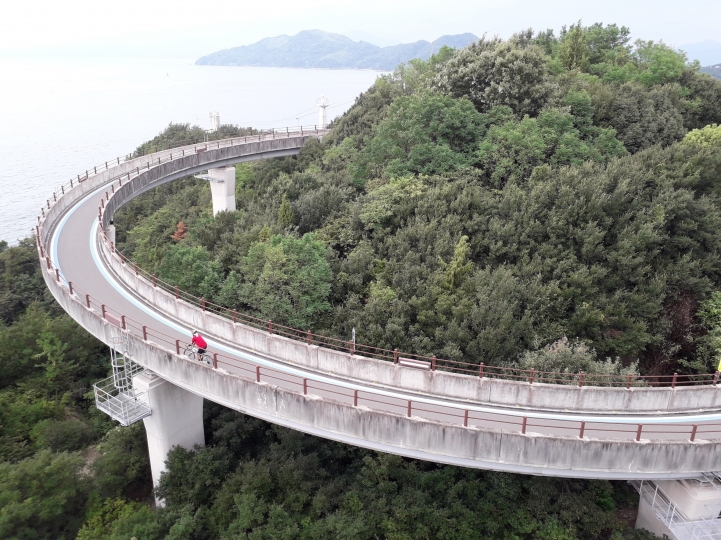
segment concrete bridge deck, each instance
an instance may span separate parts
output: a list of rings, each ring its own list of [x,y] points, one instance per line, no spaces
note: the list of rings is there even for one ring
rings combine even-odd
[[[297,153],[307,140],[322,133],[226,140],[198,147],[177,148],[123,162],[92,175],[50,200],[38,224],[39,251],[47,284],[64,309],[87,330],[108,344],[124,334],[132,358],[164,379],[199,396],[266,420],[324,437],[395,454],[463,466],[555,476],[631,479],[687,478],[721,469],[721,399],[716,385],[669,388],[619,388],[565,385],[534,384],[436,371],[426,371],[304,343],[233,321],[180,300],[140,275],[116,253],[102,233],[115,211],[134,197],[161,184],[212,168]],[[207,365],[182,357],[179,346],[188,342],[190,329],[197,328],[206,336],[216,365]]]

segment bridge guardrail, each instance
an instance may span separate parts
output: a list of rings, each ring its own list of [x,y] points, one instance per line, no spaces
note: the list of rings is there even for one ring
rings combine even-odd
[[[599,438],[645,441],[684,440],[690,442],[721,439],[721,423],[705,423],[623,424],[601,421],[557,420],[539,419],[529,415],[511,414],[504,412],[483,413],[473,409],[450,405],[439,406],[418,399],[410,400],[395,398],[370,391],[354,390],[330,383],[317,383],[308,379],[217,352],[211,352],[213,359],[213,369],[220,369],[257,384],[272,384],[299,394],[325,397],[330,393],[334,401],[350,405],[388,412],[407,417],[468,427],[487,427],[489,423],[501,431],[515,432],[527,435],[536,434],[584,438],[593,438],[593,433],[614,435]],[[148,343],[154,343],[184,361],[194,362],[181,354],[185,344],[175,338],[123,315],[97,300],[74,285],[67,286],[60,280],[56,280],[64,292],[84,304],[89,312],[124,331],[132,334]],[[45,271],[57,278],[58,270],[52,267]]]
[[[318,395],[329,393],[334,395],[338,401],[348,400],[355,406],[367,406],[374,403],[393,407],[406,416],[436,421],[440,418],[450,418],[466,427],[478,426],[482,422],[508,427],[523,434],[534,433],[557,435],[558,430],[583,438],[593,432],[618,433],[625,438],[632,438],[639,441],[651,434],[660,435],[659,440],[684,438],[691,442],[701,439],[712,440],[721,438],[721,423],[691,424],[686,423],[664,424],[662,430],[655,424],[624,425],[620,428],[617,422],[611,428],[607,422],[564,420],[541,423],[535,417],[499,412],[482,414],[471,407],[467,408],[451,405],[441,407],[419,400],[400,400],[369,391],[357,390],[351,391],[347,388],[329,383],[315,384],[307,379],[218,353],[213,353],[214,369],[220,369],[224,366],[250,373],[255,377],[239,376],[260,383],[268,381],[286,383],[286,388],[308,395],[310,390],[316,390]],[[167,350],[174,350],[176,355],[180,356],[180,341],[130,318],[106,305],[63,277],[47,253],[41,239],[43,220],[39,218],[37,242],[39,254],[45,274],[55,280],[64,293],[82,303],[89,312],[124,331],[132,333],[147,342],[162,343]],[[329,344],[355,355],[359,350],[359,346],[331,338],[310,333],[304,332],[250,316],[244,315],[252,326],[263,328],[300,341],[304,338],[308,346]],[[398,357],[398,352],[368,347],[370,351],[392,352],[394,359]],[[715,385],[718,379],[717,374],[704,376]],[[429,358],[416,355],[410,355],[416,358]],[[200,299],[202,309],[204,300]]]

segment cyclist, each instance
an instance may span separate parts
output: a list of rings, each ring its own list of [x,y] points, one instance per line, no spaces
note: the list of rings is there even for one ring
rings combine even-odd
[[[199,332],[194,330],[192,333],[192,343],[198,347],[198,355],[201,356],[206,352],[207,347],[207,343],[199,333]]]

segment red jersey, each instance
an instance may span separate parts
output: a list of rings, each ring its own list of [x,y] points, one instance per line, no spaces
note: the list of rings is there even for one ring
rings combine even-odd
[[[192,341],[192,343],[196,345],[199,349],[205,349],[207,348],[207,344],[206,342],[200,334],[193,336]]]

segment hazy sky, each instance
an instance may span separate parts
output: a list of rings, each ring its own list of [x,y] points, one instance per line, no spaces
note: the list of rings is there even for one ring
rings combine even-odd
[[[368,0],[348,2],[336,0],[268,0],[264,1],[212,0],[124,0],[117,2],[90,0],[25,0],[4,3],[0,20],[0,53],[15,56],[29,53],[94,54],[195,57],[223,48],[252,43],[264,37],[296,33],[301,30],[317,28],[385,44],[437,38],[441,35],[467,32],[496,34],[507,37],[515,31],[531,26],[535,29],[558,28],[582,18],[585,24],[599,21],[629,25],[635,38],[662,39],[675,46],[707,40],[721,41],[721,0],[715,0],[545,0]]]

